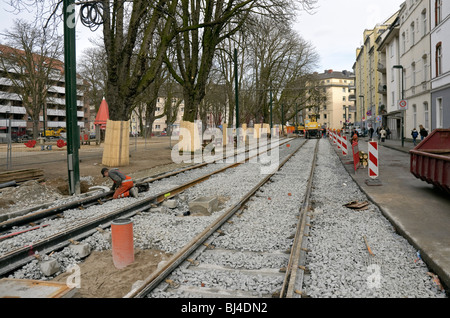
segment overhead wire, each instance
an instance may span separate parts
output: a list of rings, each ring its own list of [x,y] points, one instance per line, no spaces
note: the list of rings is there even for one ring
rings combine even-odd
[[[103,23],[103,6],[102,2],[98,1],[90,1],[88,2],[80,3],[81,7],[80,8],[80,20],[83,25],[87,27],[92,31],[96,31]]]

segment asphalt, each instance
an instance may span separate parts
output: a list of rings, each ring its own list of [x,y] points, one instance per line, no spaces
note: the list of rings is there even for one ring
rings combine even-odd
[[[379,143],[378,157],[379,161],[379,174],[375,181],[368,177],[368,168],[354,169],[351,146],[348,154],[345,158],[340,150],[334,147],[344,165],[351,176],[372,202],[378,206],[384,215],[392,224],[400,235],[406,238],[420,253],[421,258],[428,266],[431,271],[439,276],[440,281],[448,292],[450,287],[450,195],[415,177],[410,171],[410,158],[409,151],[415,147],[411,141],[405,141],[403,146],[399,140],[387,140]],[[358,146],[361,151],[368,152],[368,138],[360,138]]]

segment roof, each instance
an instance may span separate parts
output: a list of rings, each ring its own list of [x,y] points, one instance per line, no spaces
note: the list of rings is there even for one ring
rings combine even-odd
[[[108,105],[104,97],[103,99],[98,110],[94,124],[95,125],[101,125],[101,128],[104,129],[106,128],[106,123],[109,118],[109,110]]]
[[[319,80],[328,79],[350,79],[355,77],[355,76],[352,72],[344,70],[345,71],[341,71],[325,70],[325,72],[320,74],[317,74]]]

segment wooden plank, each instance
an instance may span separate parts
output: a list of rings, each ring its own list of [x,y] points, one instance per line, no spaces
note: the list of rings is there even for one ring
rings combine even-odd
[[[21,182],[23,182],[31,180],[42,179],[44,175],[44,173],[42,169],[25,169],[21,170],[9,171],[0,173],[0,183],[4,183],[12,181]]]

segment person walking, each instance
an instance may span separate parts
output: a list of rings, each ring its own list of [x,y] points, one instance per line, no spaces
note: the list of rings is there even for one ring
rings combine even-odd
[[[381,141],[381,142],[385,142],[387,132],[386,131],[383,127],[382,127],[379,133],[380,133]]]
[[[374,130],[375,129],[371,126],[369,130],[370,139],[373,139]]]
[[[419,134],[416,129],[417,128],[414,128],[411,133],[412,139],[413,137],[413,143],[415,147],[416,145],[416,140]]]
[[[428,131],[422,126],[424,125],[419,125],[419,131],[421,138],[421,140],[424,140],[428,135]]]
[[[111,189],[115,191],[113,195],[113,199],[123,198],[131,196],[137,199],[138,191],[133,182],[131,177],[125,175],[117,169],[113,169],[109,170],[108,168],[104,168],[100,171],[103,177],[108,177],[112,179],[114,183]]]

